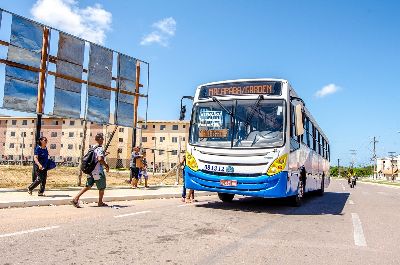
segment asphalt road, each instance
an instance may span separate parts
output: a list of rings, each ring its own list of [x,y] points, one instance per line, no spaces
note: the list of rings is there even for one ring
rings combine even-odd
[[[20,208],[0,210],[0,264],[381,264],[400,264],[399,228],[400,212],[400,189],[375,185],[359,183],[355,189],[350,189],[345,181],[332,181],[324,196],[308,196],[302,206],[298,208],[287,206],[286,201],[237,197],[233,203],[221,203],[216,196],[198,197],[198,202],[192,205],[183,204],[177,199],[135,201],[114,203],[114,207],[100,209],[93,204],[87,204],[81,209],[65,206]]]

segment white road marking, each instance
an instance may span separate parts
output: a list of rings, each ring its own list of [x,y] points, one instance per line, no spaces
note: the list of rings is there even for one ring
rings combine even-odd
[[[131,216],[142,214],[149,213],[152,211],[140,211],[142,212],[137,212],[125,214],[114,216],[114,218],[119,218]]]
[[[187,203],[180,205],[176,206],[179,207],[184,207],[194,205],[204,204],[201,202],[196,202],[194,203]]]
[[[354,201],[350,200],[349,201],[348,200],[349,204],[354,205],[355,204]]]
[[[0,238],[2,238],[14,236],[26,234],[37,232],[39,232],[49,230],[56,229],[60,227],[61,226],[49,226],[51,227],[46,227],[33,229],[29,230],[21,231],[12,233],[4,234],[0,235]]]
[[[366,240],[364,236],[362,225],[361,221],[357,213],[351,213],[352,217],[353,228],[354,234],[354,242],[356,246],[366,247],[367,245]]]

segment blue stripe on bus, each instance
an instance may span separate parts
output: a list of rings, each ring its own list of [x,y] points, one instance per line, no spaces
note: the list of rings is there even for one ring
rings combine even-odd
[[[230,193],[250,196],[274,198],[277,197],[283,197],[287,196],[286,191],[287,180],[288,172],[282,172],[273,176],[261,175],[258,177],[242,177],[238,176],[232,177],[226,177],[217,175],[207,174],[200,171],[194,171],[185,166],[185,184],[186,188],[191,189],[198,190],[215,192]],[[221,179],[237,180],[237,186],[223,186],[219,184]]]

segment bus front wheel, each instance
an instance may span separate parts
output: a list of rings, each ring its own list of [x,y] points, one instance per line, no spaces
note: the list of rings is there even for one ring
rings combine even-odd
[[[297,193],[296,195],[289,197],[290,203],[292,206],[297,207],[301,206],[304,194],[304,191],[303,182],[301,179],[298,184]]]
[[[235,194],[222,193],[218,193],[218,196],[221,201],[226,202],[232,202],[233,198],[234,198]]]

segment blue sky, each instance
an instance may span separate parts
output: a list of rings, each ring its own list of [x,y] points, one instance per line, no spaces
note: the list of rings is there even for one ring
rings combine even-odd
[[[373,135],[378,137],[378,156],[385,156],[389,150],[400,153],[400,89],[398,79],[400,73],[400,1],[394,1],[195,1],[93,1],[51,0],[66,4],[79,18],[86,17],[79,26],[69,25],[71,32],[88,38],[92,37],[106,46],[149,62],[151,78],[150,82],[149,119],[177,119],[179,115],[180,96],[193,94],[196,86],[202,83],[227,79],[273,77],[288,79],[306,103],[331,142],[333,164],[340,157],[345,165],[350,159],[350,149],[357,149],[357,163],[368,163],[371,156],[371,142]],[[36,0],[27,1],[1,0],[1,7],[31,18],[53,20],[57,27],[66,26],[55,18],[42,18],[46,10],[31,12]],[[86,32],[77,31],[83,25],[95,30]],[[325,87],[327,95],[318,97],[316,93]],[[42,9],[46,9],[46,0],[42,1]]]

